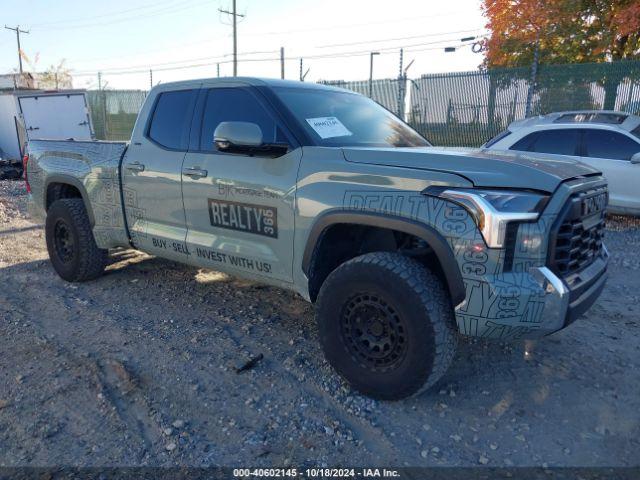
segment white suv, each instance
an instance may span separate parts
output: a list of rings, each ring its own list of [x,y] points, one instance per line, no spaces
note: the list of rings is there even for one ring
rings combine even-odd
[[[588,164],[603,172],[609,183],[610,198],[608,210],[613,213],[624,213],[640,215],[640,117],[622,112],[606,111],[578,111],[574,112],[560,112],[526,119],[514,122],[504,131],[485,144],[482,148],[493,150],[508,150],[547,153],[568,156]]]

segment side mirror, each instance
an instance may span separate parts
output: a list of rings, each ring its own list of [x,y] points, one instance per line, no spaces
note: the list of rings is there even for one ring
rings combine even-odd
[[[253,123],[245,122],[221,122],[214,131],[214,144],[219,151],[241,151],[261,146],[262,144],[262,132],[259,126]]]
[[[638,152],[631,157],[630,162],[633,164],[640,164],[640,152]]]
[[[285,143],[263,143],[263,137],[261,128],[256,124],[248,122],[221,122],[215,130],[214,135],[214,144],[219,151],[230,153],[237,153],[253,156],[280,157],[289,151],[289,145]]]

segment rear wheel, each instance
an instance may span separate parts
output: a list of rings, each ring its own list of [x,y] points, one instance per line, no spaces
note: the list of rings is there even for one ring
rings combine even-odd
[[[82,199],[76,198],[56,200],[50,207],[47,213],[45,229],[47,248],[52,265],[60,277],[71,282],[80,282],[95,279],[102,274],[107,263],[108,251],[97,246],[93,236],[89,219]]]
[[[321,343],[328,361],[356,389],[375,398],[393,400],[420,393],[434,384],[447,370],[455,353],[457,337],[453,327],[453,309],[448,295],[439,279],[418,262],[400,254],[389,252],[378,252],[360,256],[341,265],[328,276],[319,293],[316,313]]]

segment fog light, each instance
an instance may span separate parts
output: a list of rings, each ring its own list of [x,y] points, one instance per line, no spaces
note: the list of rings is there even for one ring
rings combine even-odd
[[[541,237],[537,235],[532,235],[534,236],[528,236],[523,238],[522,243],[524,247],[528,250],[535,250],[540,248],[542,243],[542,241]]]

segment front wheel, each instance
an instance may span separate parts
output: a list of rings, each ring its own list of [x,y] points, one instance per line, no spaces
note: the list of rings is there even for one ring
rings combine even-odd
[[[52,265],[60,277],[69,282],[80,282],[95,279],[102,274],[107,263],[108,250],[98,248],[94,239],[88,215],[82,199],[76,198],[56,200],[47,211],[45,230],[47,248]]]
[[[440,280],[417,261],[394,252],[379,252],[362,255],[342,264],[327,277],[319,293],[316,312],[320,341],[329,363],[355,388],[365,394],[378,399],[395,400],[418,394],[430,387],[447,371],[455,353],[458,338],[454,328],[453,310],[450,299]]]

